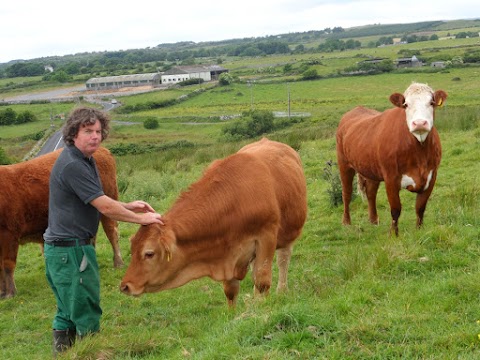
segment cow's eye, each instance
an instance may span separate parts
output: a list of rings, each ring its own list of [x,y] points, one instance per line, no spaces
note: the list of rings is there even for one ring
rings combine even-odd
[[[403,103],[403,107],[405,110],[408,106],[407,103]]]
[[[154,251],[149,250],[151,251],[146,251],[144,255],[144,259],[151,259],[153,258],[155,254]]]

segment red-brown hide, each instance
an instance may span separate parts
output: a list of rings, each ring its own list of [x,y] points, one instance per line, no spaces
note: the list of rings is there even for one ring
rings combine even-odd
[[[62,149],[24,162],[11,165],[0,166],[0,298],[6,298],[13,297],[16,293],[14,275],[19,245],[29,242],[43,243],[43,234],[46,229],[48,221],[48,209],[49,179],[51,170],[55,161]],[[116,166],[114,158],[106,148],[101,148],[94,154],[100,174],[105,194],[118,200],[118,192],[116,176]],[[119,235],[117,222],[102,216],[101,221],[105,232],[112,246],[114,253],[114,267],[121,267],[123,263],[118,242]]]
[[[194,279],[207,276],[217,281],[222,281],[229,306],[234,306],[239,290],[239,282],[245,277],[251,262],[256,293],[268,293],[272,280],[272,264],[276,249],[279,278],[277,290],[286,289],[288,267],[294,242],[300,236],[307,214],[306,183],[299,155],[288,145],[264,139],[246,146],[236,153],[224,159],[215,161],[209,166],[200,180],[190,186],[189,190],[183,193],[164,217],[165,226],[157,225],[142,226],[131,240],[131,262],[119,288],[125,293],[137,296],[143,293],[154,292],[178,287]]]
[[[370,221],[378,225],[378,218],[376,206],[376,199],[379,183],[384,180],[391,211],[392,222],[391,229],[398,236],[398,221],[401,211],[399,192],[402,188],[417,193],[416,204],[417,226],[422,225],[424,212],[435,183],[441,158],[441,146],[439,136],[433,125],[435,108],[445,101],[447,94],[441,90],[434,92],[426,85],[413,83],[407,90],[404,95],[397,93],[391,95],[390,100],[396,107],[382,112],[358,106],[345,114],[340,121],[336,136],[337,157],[342,185],[342,193],[344,206],[343,223],[347,225],[351,223],[349,207],[352,193],[352,184],[355,173],[358,173],[359,186],[366,194],[368,200]]]

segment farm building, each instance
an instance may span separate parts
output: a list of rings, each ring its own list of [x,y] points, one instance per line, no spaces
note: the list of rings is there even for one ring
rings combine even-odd
[[[161,74],[161,80],[162,84],[174,84],[191,79],[198,78],[202,79],[207,82],[207,81],[216,80],[220,74],[224,72],[228,72],[228,70],[220,66],[216,65],[210,66],[181,66],[175,67]]]
[[[115,76],[104,77],[94,78],[89,79],[86,83],[87,90],[95,90],[110,89],[126,87],[133,87],[149,85],[154,87],[159,85],[161,82],[161,78],[159,73],[148,73],[144,74],[138,74]]]
[[[396,64],[397,68],[414,67],[419,67],[423,66],[423,63],[414,55],[410,58],[400,58],[396,60]]]
[[[431,67],[440,68],[445,68],[446,66],[445,62],[443,61],[436,61],[431,63]]]
[[[388,60],[388,58],[370,58],[372,59],[368,59],[358,62],[358,64],[378,64],[384,61],[384,60]]]

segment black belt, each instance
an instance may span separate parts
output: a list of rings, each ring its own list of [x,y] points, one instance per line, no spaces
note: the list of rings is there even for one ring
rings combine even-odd
[[[58,247],[71,247],[89,245],[93,243],[93,239],[72,239],[64,240],[58,239],[60,240],[53,240],[49,241],[45,240],[45,244]]]

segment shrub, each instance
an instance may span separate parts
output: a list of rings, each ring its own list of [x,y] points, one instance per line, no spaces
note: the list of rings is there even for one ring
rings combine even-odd
[[[223,129],[223,134],[231,137],[235,139],[249,138],[253,138],[271,131],[274,129],[274,116],[272,112],[261,110],[251,110],[253,111],[244,112],[241,118],[227,125]]]
[[[190,85],[201,84],[205,81],[201,78],[192,78],[187,80],[186,80],[179,83],[180,86],[185,86]]]
[[[144,128],[149,129],[155,129],[159,127],[159,125],[158,121],[154,118],[149,118],[144,121]]]
[[[16,118],[15,124],[21,124],[37,121],[37,117],[36,116],[33,112],[27,110],[18,114]]]
[[[0,112],[0,125],[11,125],[15,123],[17,115],[15,111],[11,108],[6,108],[5,110],[1,111]]]
[[[313,80],[318,78],[318,74],[316,69],[308,69],[302,73],[302,79],[305,80]]]
[[[234,80],[233,76],[229,73],[225,73],[227,72],[220,74],[219,79],[219,84],[223,86],[226,86],[232,84]]]
[[[7,157],[3,148],[0,147],[0,165],[7,165],[11,163],[9,159]]]

